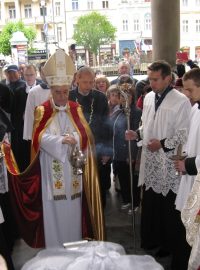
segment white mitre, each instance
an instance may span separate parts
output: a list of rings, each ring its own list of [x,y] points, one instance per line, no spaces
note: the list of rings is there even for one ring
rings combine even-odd
[[[44,66],[43,69],[47,82],[50,87],[53,86],[71,85],[75,71],[76,71],[75,66],[70,56],[66,54],[64,50],[62,49],[58,49],[48,60]]]

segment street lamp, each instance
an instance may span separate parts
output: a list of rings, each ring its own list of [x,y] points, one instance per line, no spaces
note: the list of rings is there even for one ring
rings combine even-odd
[[[45,43],[46,53],[46,59],[48,59],[48,42],[47,38],[48,28],[48,24],[46,23],[45,12],[46,1],[44,0],[40,0],[40,4],[42,8],[43,20],[44,25],[43,26],[43,30]]]

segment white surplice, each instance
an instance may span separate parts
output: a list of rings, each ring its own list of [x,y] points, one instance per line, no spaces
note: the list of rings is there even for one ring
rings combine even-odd
[[[199,269],[200,265],[200,220],[199,215],[197,218],[197,214],[200,210],[200,163],[199,163],[196,158],[196,165],[198,172],[197,176],[196,176],[191,190],[187,198],[187,200],[181,212],[181,217],[186,229],[186,237],[187,241],[190,245],[192,248],[189,260],[188,266],[188,270],[195,270]],[[200,155],[198,155],[198,160],[200,157]]]
[[[62,143],[62,134],[69,132],[73,133],[77,140],[78,136],[65,110],[57,113],[52,122],[42,135],[40,153],[40,158],[42,178],[42,190],[43,212],[44,221],[45,241],[46,247],[61,247],[64,242],[75,241],[82,239],[81,219],[81,197],[71,200],[71,183],[72,179],[71,174],[72,169],[68,159],[71,148],[71,146]],[[67,200],[53,200],[52,177],[52,163],[55,159],[59,161],[63,164],[63,171],[65,188]]]
[[[190,128],[188,138],[185,149],[186,152],[188,157],[195,157],[200,154],[200,111],[198,108],[198,104],[195,104],[192,108],[190,118]],[[191,190],[196,176],[192,176],[187,174],[182,176],[179,189],[177,195],[175,203],[176,205],[176,209],[180,210],[180,212],[183,208],[187,200],[189,194]]]
[[[4,222],[4,217],[0,206],[0,224]]]
[[[176,153],[177,147],[180,143],[185,143],[187,138],[187,134],[189,127],[189,119],[191,108],[188,98],[173,88],[165,97],[155,113],[155,93],[152,91],[145,96],[142,118],[143,127],[142,125],[143,143],[139,179],[139,185],[145,183],[147,189],[152,188],[157,193],[162,193],[165,197],[171,189],[174,193],[177,193],[180,181],[180,177],[176,175],[174,164],[170,157]],[[165,153],[162,148],[155,152],[152,152],[147,149],[147,145],[150,139],[156,139],[160,140],[165,139],[165,147],[172,149],[175,147],[175,149]]]
[[[50,89],[44,89],[39,85],[34,86],[36,87],[31,88],[28,94],[27,98],[25,111],[24,118],[24,122],[23,139],[26,140],[32,140],[32,136],[34,119],[34,111],[36,107],[37,106],[41,105],[44,102],[49,99],[50,93]]]

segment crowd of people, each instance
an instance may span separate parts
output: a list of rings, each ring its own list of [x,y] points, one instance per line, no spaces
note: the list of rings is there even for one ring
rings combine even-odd
[[[190,234],[193,223],[200,224],[200,203],[193,222],[189,227],[187,221],[192,208],[188,201],[198,180],[197,175],[200,169],[200,149],[198,144],[200,128],[199,114],[200,102],[200,69],[189,61],[191,70],[186,72],[184,68],[185,64],[177,60],[176,73],[167,62],[163,60],[153,62],[148,68],[146,78],[138,81],[130,72],[130,64],[124,61],[119,63],[119,76],[111,82],[105,75],[97,74],[89,66],[81,66],[76,70],[72,58],[59,48],[47,61],[40,64],[38,73],[33,63],[20,66],[11,64],[4,68],[5,79],[0,83],[0,138],[2,150],[0,160],[0,253],[6,261],[8,269],[15,269],[11,257],[15,239],[22,237],[29,246],[37,248],[61,247],[64,242],[77,241],[83,239],[106,240],[104,214],[107,192],[110,188],[112,178],[119,182],[119,188],[121,199],[121,210],[131,215],[141,206],[141,246],[147,253],[151,250],[157,248],[156,256],[161,257],[171,255],[171,270],[197,270],[200,266],[198,251],[200,239],[200,225],[193,235],[193,241],[188,241],[186,235]],[[200,196],[197,189],[196,196]]]

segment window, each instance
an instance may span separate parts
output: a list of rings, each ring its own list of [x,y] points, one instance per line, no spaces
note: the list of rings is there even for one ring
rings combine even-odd
[[[108,1],[102,1],[102,8],[104,9],[109,8],[109,4]]]
[[[88,10],[92,10],[93,8],[93,1],[88,1],[87,4]]]
[[[188,0],[182,0],[182,5],[184,6],[188,6]]]
[[[55,2],[55,16],[60,16],[61,12],[61,8],[60,5],[61,3],[59,2]]]
[[[124,19],[122,23],[123,25],[123,31],[128,31],[128,20],[126,19]]]
[[[9,6],[8,8],[9,14],[9,18],[12,19],[16,18],[16,10],[14,4],[13,6]]]
[[[41,6],[41,3],[40,5],[40,16],[46,16],[47,14],[47,10],[46,6]]]
[[[144,26],[145,30],[149,31],[150,29],[151,31],[151,15],[150,14],[146,14],[144,19],[145,21],[144,22]]]
[[[72,10],[78,10],[78,0],[72,0]]]
[[[196,20],[196,32],[198,32],[199,34],[200,30],[200,20]]]
[[[139,31],[139,19],[134,19],[133,22],[133,31],[136,31],[134,32]]]
[[[200,6],[200,0],[196,0],[195,4],[196,2],[196,6]]]
[[[31,18],[32,16],[32,11],[31,4],[28,4],[24,5],[24,8],[25,18]]]
[[[188,20],[183,20],[182,23],[182,31],[185,33],[189,32],[188,31]]]
[[[58,40],[57,41],[59,42],[63,40],[62,35],[62,27],[59,27],[58,25],[57,30],[57,38]]]

